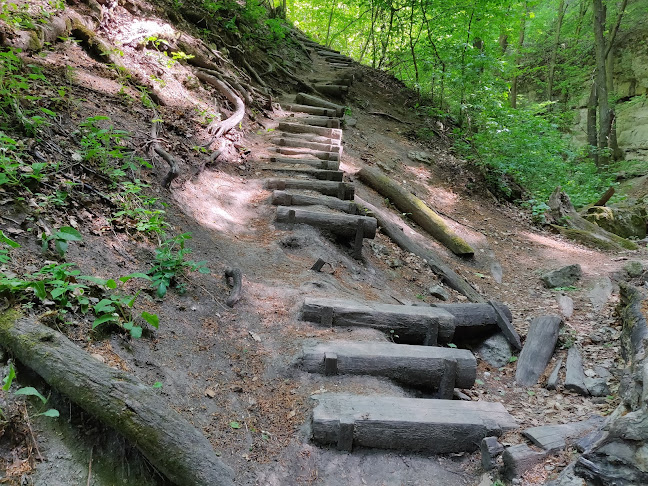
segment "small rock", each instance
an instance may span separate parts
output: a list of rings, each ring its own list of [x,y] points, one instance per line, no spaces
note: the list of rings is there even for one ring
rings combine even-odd
[[[97,353],[92,353],[91,356],[96,359],[102,363],[105,363],[106,360],[105,359],[103,356]]]
[[[596,376],[596,372],[592,369],[589,368],[585,370],[584,373],[588,378],[592,378]]]
[[[496,466],[496,458],[503,452],[504,448],[498,441],[496,437],[485,437],[481,442],[480,446],[482,467],[487,471],[494,469]]]
[[[209,398],[215,398],[216,394],[216,391],[212,388],[207,388],[205,391],[205,396],[207,396]]]
[[[607,303],[612,295],[614,288],[613,284],[609,277],[604,277],[598,280],[597,280],[593,288],[589,291],[588,295],[594,311],[597,312]]]
[[[566,364],[566,369],[565,388],[585,396],[589,395],[589,392],[584,382],[585,378],[582,360],[580,353],[576,347],[573,346],[569,349]]]
[[[453,393],[453,397],[456,399],[457,399],[465,401],[469,401],[473,400],[467,395],[460,390],[458,389],[454,389]]]
[[[561,357],[557,362],[547,381],[546,389],[551,390],[555,390],[558,385],[560,368],[561,368],[563,360]]]
[[[411,160],[425,163],[429,163],[430,162],[432,158],[432,154],[429,153],[424,151],[412,151],[408,153],[408,158],[412,159]]]
[[[637,261],[630,261],[624,265],[624,269],[630,278],[635,278],[641,276],[644,270],[642,263]]]
[[[604,378],[599,378],[587,377],[584,379],[584,383],[588,390],[590,394],[594,397],[604,397],[610,394],[610,390]]]
[[[349,116],[345,116],[344,118],[344,122],[347,127],[355,127],[357,124],[357,120],[354,118]]]
[[[594,366],[594,370],[599,377],[606,379],[608,379],[612,377],[612,375],[609,370],[605,367],[600,365]]]
[[[567,287],[572,285],[582,277],[582,270],[580,264],[574,264],[557,269],[552,270],[544,274],[541,278],[547,288]]]
[[[503,333],[499,332],[484,341],[475,351],[479,354],[480,357],[492,366],[499,368],[508,364],[511,357],[514,353],[514,349]]]
[[[392,268],[398,268],[403,266],[402,260],[395,258],[389,261],[388,260],[388,265]]]
[[[375,256],[379,257],[382,255],[388,255],[389,251],[386,246],[372,240],[370,243],[370,246]]]
[[[573,314],[574,307],[573,304],[573,300],[569,296],[563,295],[558,295],[557,299],[561,312],[566,318],[570,318]]]
[[[447,301],[450,297],[449,293],[440,285],[434,285],[428,289],[429,293],[434,297],[439,299],[443,301]]]
[[[495,261],[491,263],[490,271],[493,278],[497,283],[502,283],[502,276],[503,278],[502,268],[499,262]]]

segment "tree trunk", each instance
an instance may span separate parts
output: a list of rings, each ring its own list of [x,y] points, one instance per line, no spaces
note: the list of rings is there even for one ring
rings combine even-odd
[[[67,396],[73,402],[104,423],[112,427],[138,448],[155,468],[176,484],[183,486],[232,486],[232,471],[219,460],[208,440],[193,426],[166,403],[164,397],[149,385],[143,384],[132,375],[110,367],[98,361],[58,332],[32,320],[9,314],[0,315],[0,343],[20,361],[41,376],[48,384]]]
[[[588,148],[589,154],[594,163],[598,165],[598,155],[597,114],[598,99],[597,94],[597,84],[593,80],[587,105],[587,132]]]
[[[608,97],[606,66],[606,43],[604,33],[606,26],[606,8],[603,4],[602,0],[593,0],[593,11],[594,15],[593,19],[595,43],[596,63],[596,78],[598,101],[598,147],[599,151],[598,156],[598,165],[601,167],[607,166],[609,162],[609,155],[608,150],[611,125],[611,116]]]
[[[330,33],[333,15],[336,7],[338,3],[334,1],[332,5],[328,20],[327,30],[326,39],[324,45],[330,48],[329,43]]]
[[[382,195],[389,198],[392,203],[402,211],[408,213],[411,219],[417,223],[427,232],[457,255],[466,256],[472,256],[475,252],[463,239],[454,233],[440,216],[428,207],[425,203],[378,170],[365,166],[357,173],[360,179]]]
[[[526,22],[529,10],[528,9],[528,2],[525,2],[525,6],[524,15],[521,21],[519,37],[518,42],[517,52],[515,56],[516,69],[518,68],[518,64],[521,58],[520,52],[523,46],[525,36]],[[510,102],[513,109],[517,108],[518,86],[518,76],[517,74],[513,77],[510,94]]]
[[[548,69],[547,90],[547,100],[552,102],[553,96],[554,75],[558,49],[559,47],[562,24],[566,9],[565,4],[565,0],[561,0],[558,9],[558,16],[556,26],[556,30]]]

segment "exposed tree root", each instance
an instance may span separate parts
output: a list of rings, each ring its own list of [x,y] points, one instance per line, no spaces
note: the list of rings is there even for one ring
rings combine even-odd
[[[242,274],[240,269],[236,268],[228,267],[225,271],[225,275],[226,279],[232,278],[233,284],[233,289],[230,295],[226,301],[226,306],[232,307],[241,299],[242,295]]]
[[[168,163],[169,167],[169,171],[162,182],[163,187],[169,189],[172,181],[179,176],[179,167],[177,162],[174,157],[163,149],[159,141],[158,134],[158,125],[162,124],[162,122],[158,117],[157,111],[153,109],[154,113],[154,118],[152,122],[151,132],[152,148],[156,154]]]
[[[196,71],[196,77],[200,80],[209,84],[216,88],[222,94],[235,106],[235,112],[228,118],[215,124],[209,128],[210,132],[214,132],[214,139],[222,136],[241,123],[245,114],[245,105],[241,98],[235,94],[233,90],[224,82],[215,77],[200,71]]]

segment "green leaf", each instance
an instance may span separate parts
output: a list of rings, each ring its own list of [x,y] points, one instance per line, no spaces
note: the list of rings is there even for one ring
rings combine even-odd
[[[235,421],[231,421],[229,425],[230,425],[231,428],[235,429],[239,429],[241,428],[241,424],[239,422]]]
[[[508,363],[512,363],[517,361],[518,359],[519,358],[515,356],[511,356],[508,361],[510,362]]]
[[[29,287],[33,287],[35,294],[40,300],[44,300],[47,296],[46,290],[45,289],[45,285],[43,281],[37,281],[29,284]]]
[[[126,276],[120,277],[119,280],[124,283],[128,282],[130,279],[137,278],[142,278],[150,281],[151,279],[152,278],[148,275],[143,273],[133,273]]]
[[[142,328],[138,326],[132,326],[134,327],[130,330],[130,334],[133,338],[138,339],[142,336]]]
[[[36,415],[39,416],[44,416],[48,417],[57,418],[60,416],[59,411],[55,409],[48,409],[48,410],[42,413]]]
[[[134,324],[132,321],[128,321],[123,323],[123,328],[129,331],[133,328]]]
[[[39,398],[43,403],[47,403],[47,399],[39,392],[34,388],[32,387],[22,387],[13,394],[18,395],[35,396]]]
[[[111,279],[109,279],[105,284],[107,288],[111,289],[115,289],[117,288],[117,284],[115,280]]]
[[[55,117],[57,114],[51,110],[48,109],[43,107],[40,107],[41,111],[50,116]]]
[[[208,267],[204,266],[202,266],[198,268],[198,272],[202,274],[210,274],[211,272],[211,271]]]
[[[3,232],[4,231],[0,230],[0,243],[4,243],[12,248],[19,248],[21,245],[7,237]]]
[[[162,388],[163,386],[162,382],[161,382],[157,381],[159,382],[155,382],[153,386],[155,388]]]
[[[8,391],[12,384],[12,383],[16,376],[15,369],[13,365],[14,364],[10,364],[9,369],[9,374],[3,379],[4,383],[2,389],[4,391]]]
[[[64,240],[60,239],[56,239],[55,242],[55,248],[61,257],[63,257],[67,251],[68,247],[68,242]]]
[[[157,329],[159,328],[159,319],[157,315],[156,314],[152,314],[145,311],[141,313],[142,318],[153,327]]]
[[[76,241],[82,241],[83,238],[80,232],[75,229],[71,227],[65,226],[67,227],[61,227],[55,235],[56,240]]]
[[[83,275],[83,276],[76,277],[80,280],[84,280],[87,281],[94,283],[98,285],[106,285],[108,281],[105,279],[100,278],[92,276],[87,276]]]
[[[534,396],[535,394],[535,392],[530,390],[528,390],[527,393],[529,396]]]
[[[98,326],[106,322],[113,321],[118,321],[118,317],[112,314],[105,314],[107,315],[103,315],[98,318],[93,322],[92,329],[94,329]]]
[[[103,299],[93,306],[94,310],[96,314],[100,314],[108,312],[114,312],[115,310],[112,300],[108,299]]]
[[[453,348],[457,348],[457,345],[453,343],[448,343],[448,347]]]
[[[164,283],[160,283],[157,289],[157,294],[159,298],[163,298],[166,294],[167,292],[167,288],[165,284]]]

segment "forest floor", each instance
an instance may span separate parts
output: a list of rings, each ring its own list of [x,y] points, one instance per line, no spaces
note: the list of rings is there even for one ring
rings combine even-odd
[[[168,191],[158,185],[167,168],[161,160],[138,176],[152,185],[148,191],[166,205],[167,234],[191,233],[191,260],[207,262],[212,274],[187,274],[185,295],[170,291],[164,299],[143,291],[137,306],[160,315],[160,329],[133,340],[122,332],[92,332],[82,316],[52,323],[96,358],[136,375],[145,384],[160,383],[159,395],[206,434],[223,461],[236,471],[236,484],[285,485],[475,485],[484,480],[478,453],[431,456],[390,451],[361,450],[348,453],[317,447],[308,439],[308,423],[315,396],[325,390],[421,397],[384,379],[348,376],[324,377],[301,372],[293,365],[304,342],[341,338],[385,339],[381,334],[367,330],[330,329],[300,321],[299,310],[305,296],[320,296],[407,304],[438,302],[427,290],[439,280],[418,257],[403,252],[382,234],[364,244],[362,261],[352,259],[350,248],[309,227],[291,227],[274,224],[275,208],[268,203],[269,194],[262,181],[273,174],[264,167],[278,119],[288,115],[277,106],[257,123],[249,120],[222,140],[223,154],[217,163],[197,172],[206,155],[196,149],[208,136],[192,103],[158,108],[166,126],[164,141],[170,152],[183,159],[182,173]],[[419,238],[487,297],[504,303],[512,310],[514,328],[525,337],[531,318],[548,313],[563,314],[557,299],[564,293],[573,299],[573,314],[563,316],[564,325],[551,366],[571,346],[580,346],[587,371],[600,364],[613,374],[609,398],[585,398],[565,390],[548,391],[540,385],[527,388],[515,385],[515,361],[499,369],[479,361],[477,385],[465,393],[475,400],[501,401],[521,426],[502,440],[509,445],[521,442],[521,429],[550,423],[564,423],[611,412],[617,406],[618,371],[624,366],[619,353],[616,280],[626,278],[622,267],[630,260],[648,261],[645,241],[636,252],[611,253],[585,248],[532,223],[528,214],[518,207],[495,200],[478,171],[452,153],[447,127],[415,112],[413,94],[388,75],[357,66],[358,77],[346,101],[351,111],[343,137],[342,166],[361,197],[385,209],[384,200],[353,177],[363,164],[380,167],[445,217],[447,223],[476,249],[474,258],[460,259],[420,231]],[[66,485],[73,484],[167,484],[130,445],[52,391],[51,403],[62,412],[59,420],[32,417],[33,437],[18,426],[13,438],[6,429],[0,448],[6,484]],[[25,61],[41,66],[49,82],[33,89],[51,90],[54,85],[68,86],[68,94],[45,146],[58,147],[68,160],[74,152],[69,136],[83,119],[99,115],[109,116],[114,127],[130,134],[129,146],[138,149],[148,142],[151,113],[103,64],[93,59],[75,42],[62,42]],[[89,197],[80,197],[66,206],[52,207],[38,214],[47,225],[78,227],[84,242],[71,244],[65,260],[76,264],[83,274],[107,278],[148,271],[157,243],[127,226],[109,222],[110,208]],[[0,229],[23,246],[13,252],[9,270],[38,269],[47,260],[33,234],[40,230],[29,218],[36,200],[17,201],[0,189]],[[584,275],[575,288],[548,290],[539,278],[545,270],[580,263]],[[571,461],[569,452],[548,459],[525,476],[523,484],[540,484]],[[232,309],[224,305],[229,289],[223,277],[225,267],[239,267],[243,274],[243,298]],[[297,73],[301,78],[332,76],[331,68],[315,56],[314,62]],[[127,36],[129,16],[112,18],[114,37]],[[203,88],[190,93],[208,107],[211,99]],[[320,274],[309,269],[319,257],[330,263]],[[178,63],[168,75],[181,80],[187,68]],[[23,369],[20,383],[43,384]],[[47,323],[47,308],[26,309]],[[453,303],[466,299],[448,288]],[[394,221],[405,216],[389,208]],[[138,57],[133,53],[131,69],[137,69]],[[370,113],[388,113],[401,121]],[[433,133],[437,134],[421,140],[421,132]],[[188,88],[176,82],[180,94]]]

